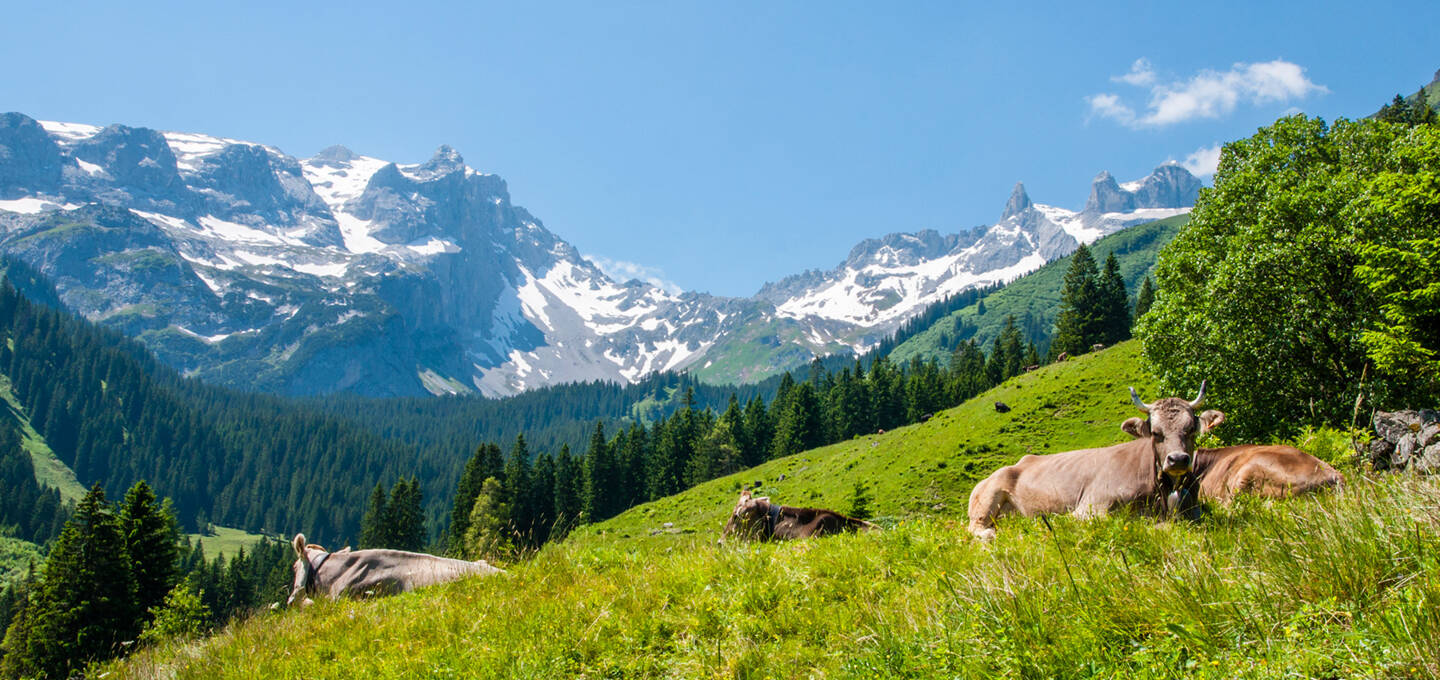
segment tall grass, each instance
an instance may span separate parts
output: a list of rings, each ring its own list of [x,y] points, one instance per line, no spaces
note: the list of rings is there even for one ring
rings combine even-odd
[[[1230,677],[1433,677],[1440,674],[1440,539],[1440,486],[1428,479],[1354,476],[1344,492],[1279,502],[1244,499],[1193,524],[1126,517],[1005,521],[997,541],[987,546],[969,540],[959,519],[912,518],[885,532],[781,544],[715,546],[713,534],[695,534],[646,545],[587,542],[549,547],[503,576],[474,579],[382,600],[323,603],[305,611],[264,613],[197,646],[148,650],[108,669],[109,677],[247,678],[462,677],[911,678]]]

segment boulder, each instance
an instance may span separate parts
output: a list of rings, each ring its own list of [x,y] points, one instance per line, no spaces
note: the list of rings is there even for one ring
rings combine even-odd
[[[1373,466],[1378,469],[1390,469],[1429,473],[1440,471],[1440,412],[1428,409],[1388,412],[1376,412],[1371,422],[1376,435],[1369,448],[1368,455]]]

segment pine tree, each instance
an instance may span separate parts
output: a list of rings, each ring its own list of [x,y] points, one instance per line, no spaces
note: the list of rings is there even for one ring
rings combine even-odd
[[[1142,283],[1138,293],[1134,309],[1132,326],[1136,322],[1150,309],[1155,300],[1155,289],[1153,281],[1151,277],[1147,276]]]
[[[872,515],[870,507],[871,498],[867,487],[862,481],[855,481],[848,503],[847,514],[853,518],[865,520],[870,518]]]
[[[554,514],[556,518],[555,537],[562,537],[579,522],[582,510],[581,493],[580,495],[583,474],[579,462],[572,456],[568,444],[562,446],[555,460]]]
[[[385,507],[385,533],[388,537],[388,541],[383,547],[400,550],[419,551],[425,546],[428,536],[424,525],[423,504],[423,495],[417,478],[401,479],[395,483]]]
[[[1092,344],[1099,341],[1101,325],[1099,271],[1089,248],[1082,243],[1071,256],[1071,264],[1065,277],[1061,295],[1061,304],[1056,323],[1056,332],[1051,347],[1052,358],[1060,353],[1079,354],[1087,351]]]
[[[488,444],[481,444],[467,461],[460,478],[452,504],[447,550],[451,554],[457,555],[462,554],[465,534],[468,528],[469,517],[475,498],[479,493],[485,479],[494,475],[484,470]]]
[[[534,510],[532,502],[532,487],[530,453],[524,435],[519,434],[505,465],[504,500],[509,512],[510,529],[517,537],[517,542],[523,545],[529,545],[534,533]]]
[[[1098,342],[1110,345],[1128,339],[1132,322],[1128,295],[1124,281],[1120,274],[1118,260],[1112,251],[1107,257],[1105,266],[1099,282],[1100,300],[1099,309],[1101,332]]]
[[[389,533],[390,527],[388,523],[387,497],[383,485],[378,481],[371,494],[362,522],[361,534],[359,544],[359,548],[387,548],[392,538]]]
[[[135,611],[148,618],[151,609],[160,606],[178,579],[178,545],[179,533],[168,498],[164,504],[157,504],[154,493],[145,481],[136,483],[127,493],[122,503],[120,516],[136,586]]]
[[[593,428],[584,462],[584,473],[582,491],[582,511],[587,522],[597,522],[608,518],[613,515],[614,478],[615,467],[611,449],[605,435],[603,422],[597,419]]]
[[[818,399],[814,388],[808,381],[797,385],[792,394],[787,408],[780,416],[772,448],[772,458],[779,458],[819,446],[822,442],[823,426]]]
[[[82,499],[53,546],[41,582],[12,629],[23,628],[23,638],[11,641],[7,635],[4,667],[17,675],[66,678],[92,661],[110,658],[120,651],[120,642],[132,639],[137,632],[138,613],[134,609],[135,586],[121,522],[106,502],[103,490],[96,483]]]

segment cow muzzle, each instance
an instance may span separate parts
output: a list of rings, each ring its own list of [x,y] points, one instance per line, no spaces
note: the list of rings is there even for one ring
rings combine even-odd
[[[1189,453],[1182,451],[1172,451],[1165,456],[1164,473],[1174,476],[1180,476],[1189,473],[1193,468],[1193,458]]]

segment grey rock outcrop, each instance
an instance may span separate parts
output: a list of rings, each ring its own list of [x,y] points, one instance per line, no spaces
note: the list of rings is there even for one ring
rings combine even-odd
[[[1371,422],[1377,436],[1372,441],[1368,452],[1371,463],[1378,469],[1390,469],[1429,473],[1440,471],[1440,412],[1428,409],[1414,411],[1376,412]]]

